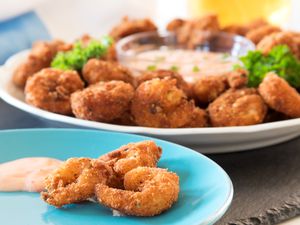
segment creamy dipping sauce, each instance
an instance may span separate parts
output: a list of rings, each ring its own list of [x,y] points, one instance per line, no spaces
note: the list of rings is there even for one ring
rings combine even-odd
[[[35,157],[33,158],[24,158],[4,163],[0,164],[0,191],[20,191],[37,192],[41,192],[44,188],[44,178],[48,175],[62,163],[62,161],[56,159],[50,158]]]
[[[222,75],[232,70],[233,65],[239,61],[226,53],[220,53],[208,52],[189,50],[183,50],[178,49],[174,50],[168,49],[162,49],[160,50],[151,50],[137,54],[134,59],[129,62],[126,62],[127,66],[135,70],[144,71],[153,71],[159,69],[163,69],[172,70],[176,71],[181,74],[186,81],[191,82],[203,75]]]

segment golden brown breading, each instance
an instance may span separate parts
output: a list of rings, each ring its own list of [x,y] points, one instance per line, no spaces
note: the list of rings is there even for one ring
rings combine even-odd
[[[178,18],[176,18],[172,20],[167,24],[166,29],[169,31],[175,31],[179,28],[183,26],[186,21],[182,19]]]
[[[215,99],[224,92],[227,88],[227,84],[226,77],[224,76],[201,76],[193,85],[193,89],[194,95],[197,100],[202,103],[208,103],[214,100]]]
[[[208,110],[212,126],[218,127],[227,126],[237,126],[252,125],[262,123],[267,112],[267,108],[262,99],[254,88],[245,88],[241,89],[230,89],[224,93],[213,102],[209,105]]]
[[[234,88],[241,88],[246,86],[248,82],[248,71],[244,69],[237,69],[230,72],[225,76],[227,76],[227,80],[229,87]]]
[[[26,102],[39,108],[52,112],[67,115],[71,115],[72,113],[70,102],[70,96],[74,91],[80,90],[84,88],[84,84],[80,77],[76,71],[64,71],[57,69],[50,68],[46,68],[38,72],[29,78],[26,84],[25,89],[25,98]]]
[[[133,78],[131,74],[128,69],[117,63],[108,61],[104,61],[96,58],[88,60],[88,61],[84,66],[82,70],[82,74],[85,81],[89,84],[94,84],[100,81],[104,81],[119,80],[129,83],[133,84]]]
[[[287,45],[295,56],[299,58],[300,54],[298,47],[298,45],[292,34],[289,32],[276,32],[278,33],[274,33],[265,37],[258,43],[257,48],[257,49],[262,51],[264,55],[265,54],[268,54],[272,49],[274,47],[278,45]]]
[[[122,38],[136,33],[150,31],[156,31],[157,29],[156,25],[151,20],[147,18],[143,19],[134,19],[130,20],[128,17],[124,17],[120,24],[117,25],[110,31],[109,35],[116,41]]]
[[[155,70],[157,71],[146,72],[136,77],[136,85],[138,86],[145,81],[150,80],[155,78],[159,78],[162,79],[167,77],[178,80],[177,81],[177,87],[185,92],[185,93],[188,97],[192,97],[192,95],[193,95],[191,86],[183,79],[181,75],[176,72],[169,70]]]
[[[282,78],[281,78],[272,72],[267,74],[262,83],[260,84],[258,89],[260,94],[268,106],[276,111],[280,112],[290,117],[295,118],[300,118],[300,96],[298,92],[292,87]]]
[[[135,94],[133,98],[131,108],[131,112],[133,116],[136,123],[141,126],[153,127],[170,128],[182,127],[190,122],[191,118],[190,114],[194,108],[194,101],[188,101],[187,97],[183,91],[177,88],[177,80],[175,79],[166,78],[162,79],[156,78],[151,80],[143,82],[136,90]]]
[[[41,41],[34,43],[31,51],[28,57],[25,61],[25,62],[19,65],[16,69],[13,74],[13,83],[19,87],[24,88],[27,79],[35,73],[39,71],[44,68],[49,67],[52,60],[58,51],[66,51],[72,48],[72,45],[67,44],[59,40],[53,40],[55,41],[47,42],[43,42]]]
[[[50,174],[45,180],[46,191],[42,192],[41,195],[42,199],[51,205],[58,207],[68,204],[84,201],[94,196],[95,185],[101,183],[106,183],[112,174],[110,167],[100,160],[95,160],[88,158],[70,158],[65,162],[57,169]]]
[[[157,215],[168,209],[177,201],[179,193],[179,178],[175,173],[169,172],[165,169],[144,167],[138,167],[125,174],[124,181],[125,190],[111,188],[104,184],[98,184],[96,187],[96,194],[98,201],[106,206],[117,210],[128,215],[143,216],[152,216]]]
[[[239,35],[244,36],[246,35],[249,30],[246,26],[242,25],[231,25],[224,27],[222,30],[222,31],[230,33]]]
[[[185,127],[190,128],[195,127],[193,128],[206,127],[208,126],[208,116],[206,111],[196,106],[191,114],[191,120],[187,125],[186,123]]]
[[[178,39],[178,42],[182,44],[186,44],[191,47],[195,45],[195,44],[200,38],[202,41],[202,33],[199,33],[199,31],[208,31],[213,33],[214,32],[220,31],[220,28],[217,16],[216,14],[208,14],[194,20],[187,21],[180,27],[176,30],[176,34]]]
[[[269,25],[264,25],[266,26],[262,26],[256,29],[250,30],[246,35],[247,38],[251,40],[254,44],[258,44],[264,37],[276,32],[280,32],[281,30],[280,28],[275,26]]]
[[[76,92],[71,95],[71,105],[74,115],[78,118],[95,121],[105,122],[109,122],[116,119],[121,117],[124,113],[128,111],[130,102],[134,94],[134,88],[129,84],[122,81],[109,81],[107,82],[101,82],[91,85],[83,90]]]

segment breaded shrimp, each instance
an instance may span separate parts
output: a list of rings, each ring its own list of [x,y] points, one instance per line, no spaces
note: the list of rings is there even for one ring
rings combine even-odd
[[[123,114],[129,111],[130,103],[133,97],[134,93],[134,88],[129,84],[122,81],[108,81],[106,82],[101,82],[91,85],[83,90],[76,92],[71,95],[71,105],[74,115],[78,118],[95,121],[106,122],[110,122],[123,116]]]
[[[193,89],[194,95],[197,100],[202,103],[208,103],[214,100],[220,95],[227,89],[227,84],[226,77],[224,76],[201,76],[193,85]]]
[[[70,97],[73,92],[80,90],[84,88],[84,84],[79,75],[76,71],[65,71],[51,68],[47,68],[40,71],[29,78],[26,84],[25,89],[25,98],[26,102],[39,108],[52,112],[67,115],[71,115],[72,113],[70,101]]]
[[[224,93],[209,105],[208,110],[210,119],[212,126],[218,127],[227,126],[237,126],[252,125],[262,123],[267,112],[267,108],[262,98],[258,95],[257,91],[253,88],[245,88],[241,89],[230,89]]]
[[[269,107],[290,117],[295,118],[300,118],[300,96],[298,92],[292,87],[282,78],[281,78],[274,73],[270,71],[265,77],[262,83],[260,84],[258,89],[259,93]]]
[[[13,83],[19,87],[24,88],[25,85],[28,78],[34,74],[42,69],[50,66],[51,61],[56,54],[57,52],[70,50],[72,47],[72,45],[67,44],[59,40],[53,40],[55,41],[47,42],[43,42],[41,41],[34,43],[31,51],[28,57],[25,61],[25,62],[19,65],[16,69],[13,74]]]
[[[65,162],[45,179],[45,183],[46,191],[42,192],[41,195],[42,199],[52,206],[60,207],[64,205],[83,201],[94,196],[95,185],[99,183],[106,183],[110,177],[112,173],[110,167],[106,165],[107,164],[100,160],[95,160],[88,158],[70,158]]]
[[[172,79],[168,78],[160,79],[156,78],[151,80],[143,82],[136,90],[135,94],[132,101],[131,108],[131,112],[134,118],[134,120],[139,126],[156,127],[173,128],[182,127],[189,123],[191,120],[190,114],[193,110],[195,106],[193,101],[189,101],[185,93],[177,87],[177,83],[176,79]]]
[[[98,184],[96,187],[96,194],[98,201],[106,206],[117,210],[128,215],[143,216],[152,216],[157,215],[168,209],[177,201],[179,193],[179,178],[175,173],[169,172],[165,169],[144,167],[138,167],[125,174],[124,181],[125,190],[111,188],[104,184]]]
[[[256,29],[250,30],[246,35],[247,38],[251,40],[254,44],[258,44],[264,37],[276,32],[280,32],[281,30],[280,28],[275,26],[270,25],[267,25],[259,27]]]
[[[194,128],[201,127],[207,127],[208,125],[208,116],[206,111],[196,106],[191,114],[191,120],[187,125],[186,123],[185,127],[196,127]]]
[[[188,97],[192,97],[192,91],[190,85],[184,80],[180,74],[174,71],[168,70],[155,70],[157,71],[146,72],[136,77],[136,85],[138,86],[145,81],[155,79],[153,78],[158,78],[162,79],[167,77],[178,80],[177,81],[176,84],[179,89],[183,90]]]
[[[123,20],[110,31],[109,35],[117,41],[118,40],[129,35],[141,32],[152,31],[156,31],[157,29],[156,25],[153,22],[153,21],[147,18],[143,19],[132,19],[132,20],[127,17],[124,17]]]
[[[226,75],[227,77],[227,82],[229,86],[229,87],[234,88],[241,88],[246,86],[248,82],[248,71],[244,69],[237,69],[230,72]]]
[[[89,60],[88,61],[84,66],[82,70],[82,74],[85,81],[89,84],[94,84],[98,82],[103,81],[120,80],[129,83],[133,84],[133,79],[132,75],[127,68],[124,67],[117,63],[108,61],[99,60],[94,58]]]
[[[278,33],[274,33],[265,37],[258,43],[257,48],[257,49],[262,51],[264,55],[265,54],[268,54],[272,49],[274,47],[278,45],[287,45],[295,56],[299,58],[300,54],[298,47],[297,41],[295,40],[293,35],[289,32],[276,32]]]

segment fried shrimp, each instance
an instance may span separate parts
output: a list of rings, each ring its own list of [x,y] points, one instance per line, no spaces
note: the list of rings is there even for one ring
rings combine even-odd
[[[289,32],[276,32],[278,33],[274,33],[265,37],[258,43],[257,48],[259,50],[261,50],[264,54],[268,54],[272,49],[274,47],[278,45],[287,45],[295,56],[299,58],[300,57],[300,53],[298,47],[297,41],[295,40],[293,35]]]
[[[156,167],[157,163],[160,158],[163,150],[152,141],[142,141],[135,143],[130,143],[121,147],[118,149],[108,153],[98,158],[101,160],[108,163],[113,169],[117,174],[118,176],[123,177],[126,173],[134,168],[141,166],[152,167]]]
[[[125,190],[111,188],[104,184],[100,184],[96,185],[96,194],[98,201],[106,206],[117,210],[128,215],[143,216],[152,216],[157,215],[168,209],[177,201],[179,193],[179,178],[175,173],[169,172],[165,169],[144,167],[138,167],[125,174],[124,181]]]
[[[184,126],[187,127],[207,127],[208,125],[208,116],[206,111],[198,107],[195,107],[191,115],[191,122],[190,122]]]
[[[298,92],[292,87],[282,78],[281,78],[272,72],[267,74],[263,81],[259,86],[258,90],[260,94],[268,106],[276,111],[280,112],[290,117],[295,118],[300,118],[300,96]]]
[[[128,69],[124,67],[117,63],[113,62],[105,61],[97,59],[90,59],[84,66],[82,72],[83,77],[85,81],[87,81],[88,84],[92,84],[96,83],[100,81],[104,81],[119,80],[129,83],[133,83],[133,78],[131,74],[128,70]]]
[[[224,93],[213,102],[209,105],[208,110],[210,118],[211,124],[216,127],[227,126],[240,126],[257,124],[263,122],[265,116],[267,112],[267,108],[262,99],[258,94],[256,90],[252,88],[245,88],[241,89],[230,89]]]
[[[72,46],[63,42],[59,40],[53,40],[55,41],[48,42],[44,42],[40,41],[33,44],[32,50],[29,55],[25,62],[18,66],[14,72],[13,77],[13,81],[15,85],[22,88],[24,87],[28,78],[34,74],[42,69],[50,66],[51,61],[58,51],[65,51],[70,50]]]
[[[116,40],[118,40],[129,35],[141,32],[151,31],[155,31],[158,29],[157,28],[153,22],[149,19],[148,18],[142,19],[135,19],[131,20],[127,17],[124,17],[120,24],[119,24],[112,29],[109,34],[110,36]]]
[[[193,85],[193,89],[194,95],[197,100],[202,103],[208,103],[214,100],[215,99],[227,89],[226,77],[224,76],[201,76]]]
[[[234,88],[238,88],[245,87],[247,85],[248,81],[248,71],[244,69],[237,69],[235,70],[230,72],[226,75],[227,77],[227,82],[229,86],[229,87]]]
[[[153,78],[158,78],[162,79],[167,77],[172,78],[177,80],[176,84],[179,89],[183,90],[188,97],[190,97],[192,96],[191,89],[190,85],[184,80],[180,74],[174,71],[168,70],[155,70],[157,71],[146,72],[142,74],[136,78],[136,82],[137,86],[138,86],[145,81],[155,79]]]
[[[156,78],[151,80],[143,82],[136,90],[135,94],[132,101],[131,108],[131,112],[136,123],[141,126],[154,127],[174,128],[178,127],[182,127],[187,124],[191,121],[190,113],[194,108],[195,106],[193,101],[189,101],[185,93],[177,87],[177,83],[176,79],[165,78],[163,79]]]
[[[47,68],[40,71],[29,78],[26,84],[25,89],[25,98],[26,102],[39,108],[52,112],[67,115],[71,115],[72,113],[70,101],[70,96],[74,91],[80,90],[84,88],[84,84],[79,75],[76,71],[64,71],[57,69]]]
[[[110,81],[106,82],[100,82],[92,85],[88,87],[81,91],[76,92],[71,95],[71,105],[74,115],[78,118],[95,121],[105,122],[109,122],[121,117],[125,112],[129,111],[130,103],[132,98],[134,94],[134,88],[129,84],[122,81]]]
[[[101,183],[105,184],[111,175],[111,171],[110,167],[106,165],[103,161],[99,160],[95,160],[88,158],[70,158],[65,162],[45,179],[45,185],[46,191],[42,192],[41,195],[42,199],[49,204],[58,207],[68,204],[74,203],[86,200],[89,198],[94,196],[95,185]]]
[[[281,30],[280,28],[275,26],[269,25],[264,25],[266,26],[261,26],[256,29],[250,30],[246,35],[247,38],[251,40],[254,44],[258,44],[264,37],[271,34],[275,32],[280,32]]]

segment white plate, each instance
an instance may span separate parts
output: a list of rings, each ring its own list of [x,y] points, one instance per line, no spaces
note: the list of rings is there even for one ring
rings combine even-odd
[[[18,64],[24,60],[29,51],[23,51],[11,57],[4,66],[0,68],[0,97],[8,103],[22,110],[51,121],[64,125],[68,125],[106,130],[123,132],[141,134],[152,136],[167,140],[188,146],[202,153],[222,153],[253,149],[261,147],[268,146],[286,141],[296,137],[300,135],[300,119],[293,119],[282,121],[249,126],[213,128],[184,128],[176,129],[154,128],[131,126],[125,126],[96,122],[83,120],[49,112],[31,106],[24,102],[24,95],[22,91],[14,86],[11,80],[12,73]]]

